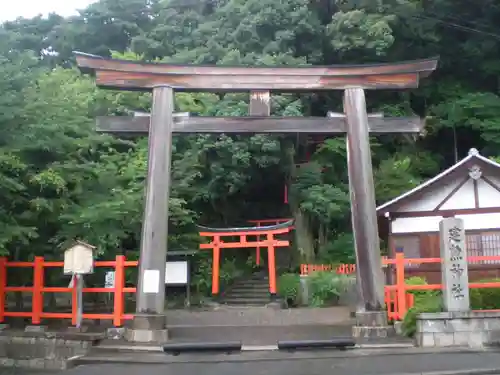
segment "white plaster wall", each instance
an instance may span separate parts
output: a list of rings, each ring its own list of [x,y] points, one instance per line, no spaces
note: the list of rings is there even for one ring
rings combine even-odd
[[[400,218],[392,220],[392,233],[411,233],[434,232],[439,232],[439,223],[443,218],[439,216],[428,216],[430,217],[408,218]],[[465,230],[495,229],[500,227],[500,213],[489,213],[487,214],[479,214],[459,215],[455,216],[464,219]]]
[[[398,212],[429,211],[434,210],[453,190],[461,181],[456,180],[444,186],[439,187],[428,191],[417,200],[408,203],[400,207],[397,211]]]
[[[475,208],[474,183],[472,179],[469,179],[464,185],[449,198],[444,205],[440,207],[440,210],[445,210],[464,209]]]
[[[446,185],[428,191],[418,199],[401,206],[396,212],[432,211],[450,194],[457,185],[463,181],[463,176]],[[470,178],[461,188],[452,195],[439,210],[475,209],[474,182]],[[480,178],[477,182],[478,186],[479,208],[496,207],[500,207],[500,192],[495,189]],[[492,176],[487,176],[491,181],[500,185],[500,178],[496,178]]]
[[[478,182],[478,187],[479,207],[485,208],[488,207],[500,207],[500,192],[495,189],[483,180],[481,178]],[[488,179],[493,180],[489,176]]]

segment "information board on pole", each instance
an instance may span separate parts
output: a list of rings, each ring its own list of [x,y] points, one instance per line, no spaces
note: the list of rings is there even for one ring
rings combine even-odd
[[[185,285],[189,283],[188,266],[188,261],[167,261],[165,271],[165,285]]]

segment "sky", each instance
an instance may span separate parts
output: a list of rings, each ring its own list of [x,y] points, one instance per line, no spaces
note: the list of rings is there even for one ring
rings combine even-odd
[[[84,8],[97,0],[0,0],[0,22],[14,20],[19,17],[29,18],[37,16],[39,14],[46,15],[52,12],[58,13],[62,16],[68,16],[76,14],[76,10]]]

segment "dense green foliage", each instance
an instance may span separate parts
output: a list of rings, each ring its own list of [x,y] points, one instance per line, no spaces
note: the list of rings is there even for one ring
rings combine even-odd
[[[353,280],[352,276],[340,275],[335,272],[323,271],[311,273],[304,281],[305,285],[301,285],[300,276],[296,273],[285,273],[281,275],[278,280],[278,294],[286,303],[288,307],[296,307],[302,304],[314,307],[325,307],[339,304],[341,296],[346,295],[349,289],[349,286],[353,284]],[[301,293],[307,290],[307,301]]]
[[[493,310],[500,309],[500,288],[475,288],[470,290],[470,298],[471,308],[475,310]],[[498,283],[500,279],[486,279],[484,280],[476,281],[479,283]]]
[[[288,307],[294,307],[298,305],[300,301],[299,302],[301,292],[300,277],[297,273],[283,273],[278,279],[278,294],[282,300],[286,303]]]
[[[309,305],[316,307],[330,306],[337,303],[342,293],[346,288],[348,281],[348,276],[344,275],[338,275],[334,272],[315,272],[308,276],[307,280],[309,293]]]
[[[0,163],[0,251],[16,259],[28,259],[37,254],[60,259],[60,244],[77,236],[97,246],[102,258],[125,252],[129,258],[137,257],[146,167],[146,139],[119,139],[94,132],[95,116],[150,109],[150,94],[97,90],[91,78],[82,75],[75,69],[71,50],[130,59],[160,60],[179,63],[285,65],[361,63],[441,56],[438,72],[422,82],[421,88],[407,92],[369,92],[368,97],[369,110],[395,115],[416,113],[429,118],[424,134],[417,136],[383,136],[372,140],[377,199],[379,203],[398,195],[453,163],[456,149],[460,158],[473,146],[488,156],[498,157],[500,118],[499,77],[500,68],[499,27],[500,7],[496,1],[437,0],[431,3],[412,0],[287,0],[203,0],[190,2],[175,0],[100,0],[69,19],[55,15],[7,22],[0,27]],[[170,249],[196,248],[199,240],[193,225],[197,223],[213,226],[243,225],[248,219],[294,216],[297,222],[294,260],[340,263],[353,261],[344,137],[330,137],[315,150],[307,145],[307,137],[293,134],[285,136],[176,136],[174,144],[169,243]],[[176,110],[209,115],[246,115],[248,96],[243,94],[214,95],[185,93],[176,95]],[[314,93],[272,96],[273,115],[324,116],[328,110],[341,110],[340,93]],[[210,269],[201,257],[194,278],[200,289],[206,290]],[[304,160],[306,151],[315,151],[308,166],[298,169],[293,165]],[[290,182],[290,205],[283,204],[283,185]],[[227,263],[227,273],[235,267]]]
[[[421,313],[441,312],[443,308],[442,293],[440,290],[412,290],[408,292],[414,295],[414,305],[408,311],[403,320],[403,333],[408,336],[413,336],[416,331],[416,323],[417,315]],[[500,309],[500,288],[474,288],[470,290],[470,301],[471,309],[476,310],[489,310]],[[425,279],[418,277],[411,277],[406,280],[406,285],[426,285],[427,283]],[[485,279],[487,280],[476,281],[479,283],[498,282],[498,279]]]
[[[417,327],[417,316],[421,313],[430,313],[442,311],[443,306],[442,295],[441,291],[437,290],[413,290],[408,292],[414,295],[414,305],[409,309],[404,317],[402,326],[404,334],[411,337],[415,335]],[[406,285],[426,285],[427,283],[425,279],[418,277],[411,277],[406,280]]]

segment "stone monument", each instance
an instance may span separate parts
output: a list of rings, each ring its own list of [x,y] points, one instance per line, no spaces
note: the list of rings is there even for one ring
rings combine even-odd
[[[418,346],[427,347],[444,347],[461,346],[479,348],[496,340],[500,337],[500,312],[492,312],[470,311],[467,252],[464,223],[460,218],[451,217],[443,219],[440,223],[441,255],[442,261],[441,265],[443,294],[443,312],[435,313],[421,313],[417,318],[417,327],[416,340]]]
[[[441,270],[442,274],[443,296],[443,300],[444,310],[448,312],[465,312],[470,310],[470,306],[468,282],[468,267],[465,243],[465,233],[464,224],[462,219],[452,217],[444,219],[440,222],[440,253],[442,261]]]

